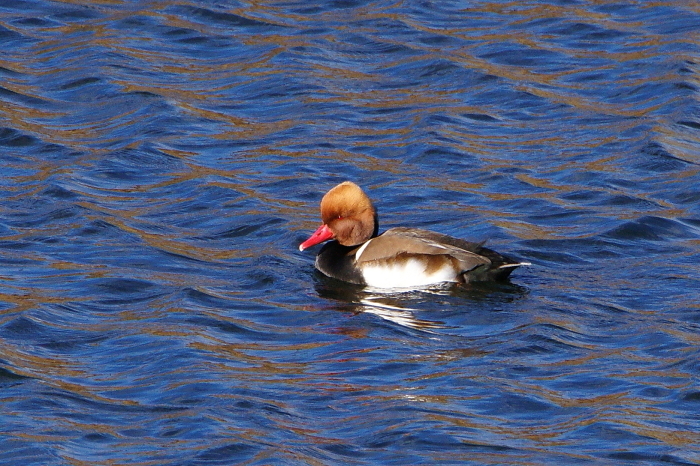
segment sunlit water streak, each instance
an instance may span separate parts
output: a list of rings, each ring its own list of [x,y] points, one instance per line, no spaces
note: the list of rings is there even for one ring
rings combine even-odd
[[[16,1],[0,5],[0,346],[0,459],[7,464],[699,464],[700,232],[699,10],[692,3],[339,1],[316,5],[302,2],[109,2]],[[329,187],[347,178],[365,186],[379,209],[381,226],[411,225],[488,243],[490,247],[534,263],[515,272],[512,283],[377,294],[327,280],[313,271],[313,251],[299,253],[296,245],[318,225],[318,200]]]

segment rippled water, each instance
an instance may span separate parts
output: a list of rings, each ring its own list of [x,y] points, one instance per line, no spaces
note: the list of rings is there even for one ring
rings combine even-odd
[[[700,10],[696,2],[520,1],[233,2],[43,1],[14,0],[0,5],[0,403],[0,460],[11,465],[164,464],[700,464],[700,64]],[[364,186],[376,202],[383,226],[419,226],[474,240],[488,240],[490,247],[534,263],[514,273],[510,284],[379,295],[330,282],[313,271],[313,251],[298,253],[297,246],[318,224],[318,200],[327,189],[347,178]]]

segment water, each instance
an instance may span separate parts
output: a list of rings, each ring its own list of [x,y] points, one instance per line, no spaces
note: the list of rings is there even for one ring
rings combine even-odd
[[[700,12],[693,2],[394,2],[138,2],[134,1],[60,2],[17,0],[0,5],[0,331],[0,460],[7,465],[388,464],[700,464],[700,172],[699,36]],[[511,283],[380,295],[324,279],[313,271],[313,250],[300,253],[296,248],[319,224],[318,202],[327,189],[346,178],[361,184],[375,201],[383,228],[399,225],[424,227],[473,240],[487,240],[490,248],[534,263],[513,273]]]

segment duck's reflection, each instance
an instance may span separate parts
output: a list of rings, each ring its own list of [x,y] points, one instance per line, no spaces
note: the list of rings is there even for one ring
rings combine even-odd
[[[420,301],[419,293],[433,293],[440,292],[440,289],[420,290],[394,290],[390,292],[383,290],[379,292],[362,286],[352,285],[317,274],[315,282],[317,292],[321,297],[342,303],[342,310],[360,313],[369,313],[404,327],[417,330],[429,331],[448,327],[441,321],[423,319],[416,317],[415,313],[421,310],[409,307],[404,304],[409,301],[413,302]]]
[[[444,322],[427,320],[418,318],[413,314],[418,309],[398,307],[382,302],[384,298],[380,296],[371,296],[360,300],[361,305],[360,311],[378,316],[384,319],[395,323],[404,327],[421,330],[425,330],[445,328]]]
[[[315,271],[314,275],[315,289],[319,296],[337,302],[337,309],[345,312],[368,313],[407,328],[430,332],[434,330],[456,328],[439,320],[420,318],[416,315],[426,311],[435,310],[436,305],[445,310],[453,310],[455,305],[469,307],[473,306],[499,308],[508,303],[526,296],[529,289],[509,282],[496,283],[488,282],[465,285],[446,283],[428,288],[406,290],[402,289],[386,290],[354,285],[327,277]]]

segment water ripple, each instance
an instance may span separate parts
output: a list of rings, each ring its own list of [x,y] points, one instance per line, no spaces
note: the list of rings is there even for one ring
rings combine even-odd
[[[98,1],[87,5],[40,0],[0,5],[0,149],[0,384],[3,388],[0,457],[7,464],[121,463],[150,464],[552,464],[645,463],[698,464],[698,378],[700,202],[697,9],[681,1],[639,5],[634,3],[337,1],[319,5],[297,2],[239,3]],[[311,255],[297,252],[296,245],[318,225],[318,198],[334,183],[351,178],[366,187],[379,209],[382,226],[413,225],[478,240],[534,263],[513,275],[512,283],[377,295],[326,279],[313,271]]]

